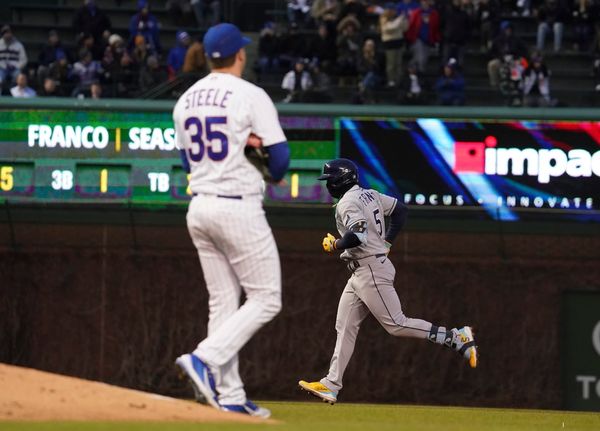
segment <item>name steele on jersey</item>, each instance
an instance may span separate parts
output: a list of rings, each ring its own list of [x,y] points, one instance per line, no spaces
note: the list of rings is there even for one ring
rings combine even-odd
[[[111,141],[116,141],[116,131],[111,135],[107,127],[87,125],[83,126],[61,125],[29,124],[28,129],[28,147],[70,149],[105,149]],[[135,151],[175,151],[175,130],[172,126],[167,128],[153,127],[131,127],[128,131],[128,149]]]
[[[234,93],[228,90],[224,91],[218,88],[203,88],[201,89],[192,91],[186,95],[185,104],[184,108],[188,109],[200,106],[210,106],[223,108],[227,108],[227,104],[229,97]]]

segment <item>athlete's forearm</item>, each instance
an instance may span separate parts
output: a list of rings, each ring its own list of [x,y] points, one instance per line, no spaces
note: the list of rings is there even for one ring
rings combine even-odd
[[[274,181],[278,182],[283,178],[289,166],[290,152],[287,141],[286,141],[272,145],[266,147],[269,157],[268,169]]]
[[[393,211],[390,215],[390,223],[385,236],[386,241],[391,244],[399,233],[403,227],[406,221],[408,209],[405,205],[398,201]]]
[[[335,241],[335,249],[344,250],[344,249],[353,248],[362,244],[359,238],[355,233],[351,231],[347,231],[343,236]]]

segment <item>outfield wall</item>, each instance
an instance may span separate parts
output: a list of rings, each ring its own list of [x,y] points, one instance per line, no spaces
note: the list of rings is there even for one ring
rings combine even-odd
[[[378,402],[561,408],[560,292],[573,289],[600,291],[600,237],[454,232],[407,231],[398,238],[390,256],[397,269],[396,283],[406,314],[456,326],[468,322],[476,327],[481,354],[479,368],[472,370],[455,354],[427,342],[391,337],[370,317],[363,326],[340,400]],[[190,395],[186,388],[176,380],[172,362],[181,352],[190,351],[206,332],[207,296],[196,256],[182,224],[178,226],[136,228],[137,247],[131,246],[131,226],[105,225],[16,224],[19,245],[3,247],[0,256],[0,361],[180,396]],[[274,231],[280,250],[283,270],[284,304],[282,313],[253,339],[242,353],[241,368],[250,396],[261,399],[305,399],[294,385],[299,378],[318,378],[326,371],[335,338],[334,325],[337,302],[348,275],[342,263],[319,250],[323,229],[278,229]]]

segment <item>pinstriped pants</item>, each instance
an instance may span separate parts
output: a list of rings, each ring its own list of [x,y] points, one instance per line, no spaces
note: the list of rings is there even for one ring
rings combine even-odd
[[[208,335],[193,352],[213,369],[220,404],[243,404],[247,400],[238,369],[238,352],[262,326],[271,320],[281,310],[281,271],[277,247],[263,210],[261,195],[237,200],[204,195],[195,197],[191,202],[187,214],[188,230],[198,252],[209,295],[209,310]],[[240,308],[240,299],[242,291],[246,294],[246,302]]]
[[[390,335],[427,339],[432,326],[431,322],[406,317],[402,310],[400,301],[394,286],[395,269],[393,265],[386,257],[378,258],[371,257],[360,261],[360,266],[353,273],[346,285],[339,302],[336,320],[337,339],[328,375],[320,381],[329,388],[338,392],[342,387],[343,375],[353,352],[360,325],[370,311]]]

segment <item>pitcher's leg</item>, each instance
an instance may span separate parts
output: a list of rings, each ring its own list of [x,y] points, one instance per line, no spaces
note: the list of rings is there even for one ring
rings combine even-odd
[[[360,298],[355,293],[351,285],[352,277],[348,282],[341,296],[338,308],[336,320],[336,328],[337,336],[336,343],[330,364],[329,373],[321,382],[330,389],[337,392],[342,388],[342,381],[345,370],[352,355],[360,325],[369,312],[367,308]]]
[[[220,236],[223,240],[221,246],[230,263],[240,284],[246,295],[246,302],[233,314],[213,333],[198,346],[198,353],[202,356],[206,357],[210,365],[221,366],[229,362],[258,330],[273,318],[281,310],[281,274],[278,251],[272,234],[261,207],[259,213],[251,208],[245,208],[244,217],[252,220],[243,225],[243,220],[238,220],[245,228],[243,236],[234,236],[226,231],[220,232]]]
[[[208,337],[213,336],[223,323],[227,321],[239,308],[241,292],[241,288],[237,278],[227,259],[220,250],[216,249],[213,243],[200,235],[196,233],[194,242],[198,248],[202,269],[209,294],[209,306]],[[243,383],[239,374],[237,354],[222,366],[213,365],[212,369],[220,404],[235,404],[245,402],[246,398]],[[217,361],[199,349],[201,342],[193,353],[208,364],[213,364]]]

